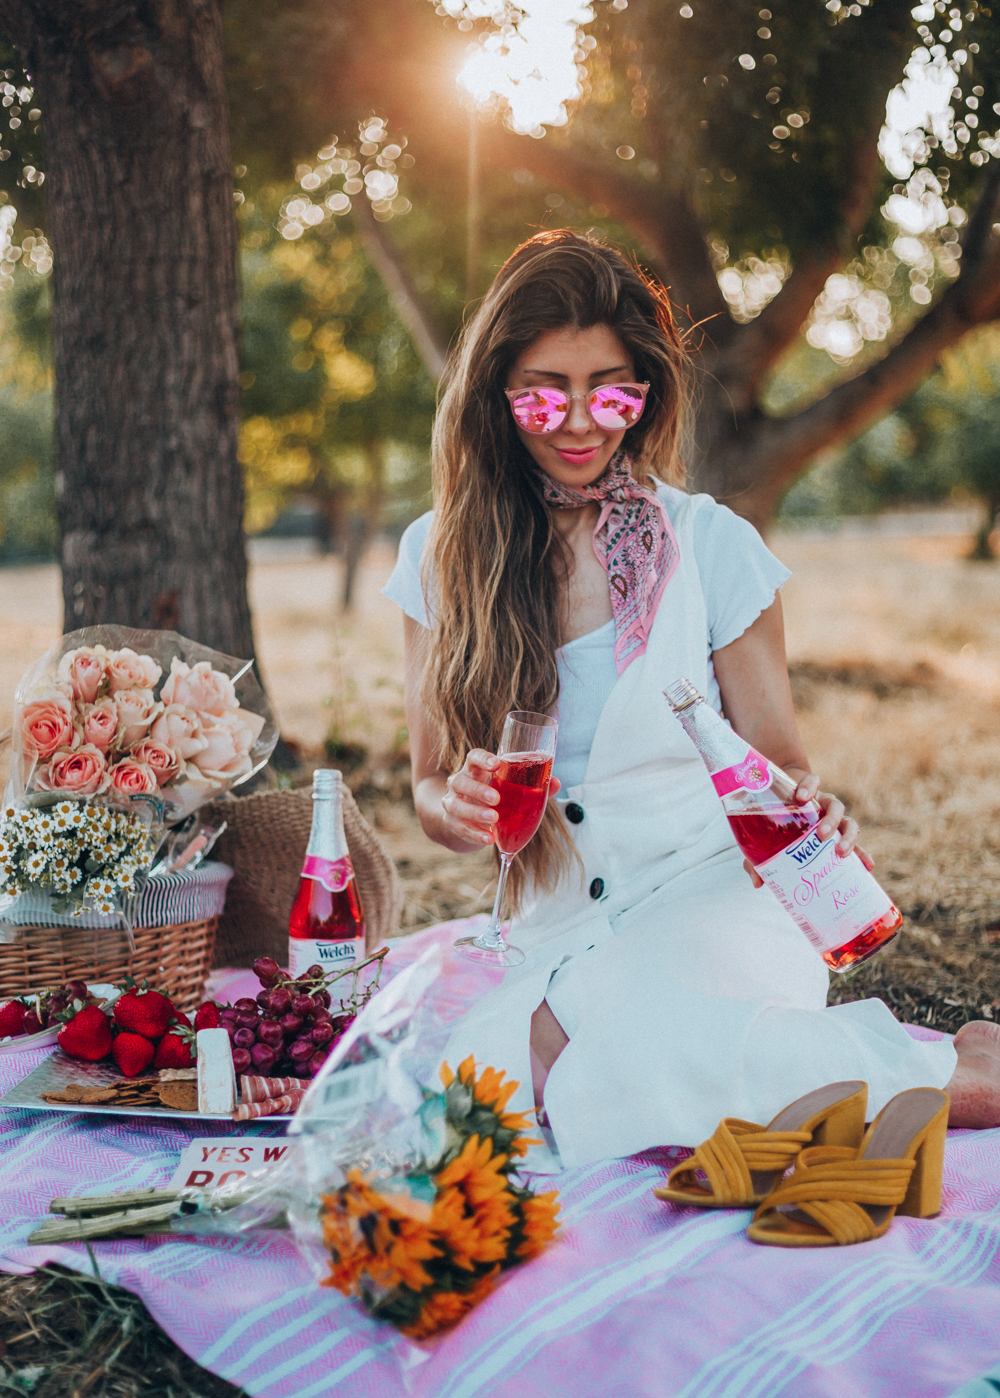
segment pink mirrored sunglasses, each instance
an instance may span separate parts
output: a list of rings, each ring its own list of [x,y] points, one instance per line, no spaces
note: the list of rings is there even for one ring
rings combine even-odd
[[[586,394],[568,394],[560,389],[547,387],[505,390],[518,427],[529,433],[539,435],[554,432],[563,425],[569,414],[571,401],[576,398],[585,398],[590,417],[599,428],[612,431],[630,427],[636,423],[643,412],[650,384],[617,383],[600,386]]]

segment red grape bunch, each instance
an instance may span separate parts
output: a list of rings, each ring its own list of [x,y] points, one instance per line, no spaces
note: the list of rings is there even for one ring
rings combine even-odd
[[[232,1046],[234,1069],[237,1075],[255,1072],[263,1076],[310,1078],[315,1075],[336,1043],[356,1017],[353,1012],[340,1009],[331,1012],[332,997],[325,984],[323,967],[311,966],[297,981],[286,975],[272,958],[260,957],[252,966],[262,987],[255,1000],[245,997],[220,1010],[219,1025],[227,1029]]]

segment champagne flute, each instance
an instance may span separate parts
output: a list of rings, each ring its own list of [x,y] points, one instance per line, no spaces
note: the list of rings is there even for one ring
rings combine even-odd
[[[511,861],[536,833],[545,811],[558,730],[557,719],[528,711],[514,711],[507,715],[498,752],[499,762],[491,777],[491,784],[499,794],[494,841],[501,857],[501,868],[492,915],[488,925],[480,936],[460,939],[453,945],[460,954],[481,964],[496,967],[511,967],[525,962],[525,953],[504,940],[501,922],[501,911]]]

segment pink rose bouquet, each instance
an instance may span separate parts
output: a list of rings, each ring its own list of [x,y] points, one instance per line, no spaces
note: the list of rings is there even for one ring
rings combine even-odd
[[[245,781],[265,765],[278,738],[273,716],[249,662],[222,655],[174,633],[105,626],[88,628],[66,635],[24,676],[16,694],[12,734],[13,760],[0,829],[0,893],[24,893],[27,883],[63,900],[75,893],[78,905],[106,908],[109,900],[137,891],[166,827],[182,821],[204,802]],[[117,868],[130,870],[125,885],[103,870],[102,849],[82,845],[79,826],[62,815],[55,834],[46,814],[57,808],[64,813],[67,802],[85,804],[89,812],[105,807],[129,814],[134,832],[131,851],[116,850]],[[14,848],[17,840],[28,840],[29,865],[8,868],[1,851]],[[39,817],[45,824],[44,841],[33,828]]]

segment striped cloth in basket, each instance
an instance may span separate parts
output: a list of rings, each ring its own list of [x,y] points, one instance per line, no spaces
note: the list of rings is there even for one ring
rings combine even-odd
[[[199,921],[222,914],[228,884],[234,872],[229,865],[216,861],[206,861],[193,871],[182,870],[149,880],[127,910],[134,927],[161,927]],[[0,924],[39,927],[69,927],[81,929],[115,928],[121,926],[120,916],[86,912],[77,916],[56,914],[47,898],[27,893],[19,896],[0,912]]]

